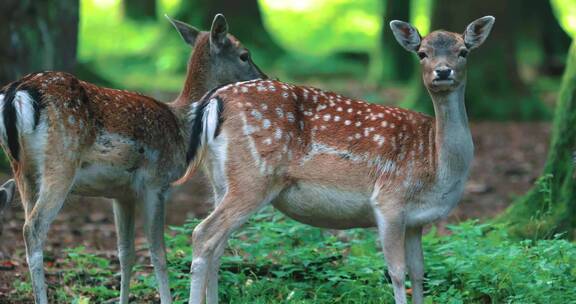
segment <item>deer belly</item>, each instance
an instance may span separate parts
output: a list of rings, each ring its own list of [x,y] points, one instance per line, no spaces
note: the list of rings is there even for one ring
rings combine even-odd
[[[113,198],[126,194],[125,190],[130,184],[132,175],[125,170],[110,165],[102,164],[86,164],[77,171],[74,185],[71,193],[88,196],[101,196]]]
[[[97,196],[116,197],[126,194],[126,190],[138,177],[143,163],[146,163],[147,150],[143,148],[139,148],[137,144],[125,138],[111,134],[100,135],[93,146],[84,156],[76,173],[76,178],[72,193],[91,196]]]
[[[364,194],[348,191],[341,190],[336,188],[311,185],[297,184],[281,192],[279,195],[272,203],[276,208],[288,216],[298,221],[312,226],[335,229],[344,229],[376,226],[373,212],[368,196]]]

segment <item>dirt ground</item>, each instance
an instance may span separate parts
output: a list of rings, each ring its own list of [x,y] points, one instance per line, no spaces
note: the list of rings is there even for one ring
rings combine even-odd
[[[476,149],[476,153],[469,181],[462,201],[448,218],[436,224],[440,232],[445,233],[445,225],[470,218],[486,219],[494,216],[507,207],[514,198],[528,190],[543,168],[551,126],[547,123],[504,123],[484,122],[471,125]],[[111,205],[107,200],[71,197],[51,227],[45,249],[45,255],[48,262],[62,256],[62,249],[83,245],[90,251],[115,259],[115,245],[116,239]],[[0,220],[4,222],[3,229],[0,235],[0,303],[10,303],[8,295],[15,281],[27,278],[21,229],[24,220],[23,211],[18,200],[4,214]],[[167,225],[180,225],[189,217],[204,217],[211,209],[211,191],[200,175],[185,185],[174,190],[167,208]],[[138,263],[148,263],[141,221],[137,223],[137,251],[140,258]]]

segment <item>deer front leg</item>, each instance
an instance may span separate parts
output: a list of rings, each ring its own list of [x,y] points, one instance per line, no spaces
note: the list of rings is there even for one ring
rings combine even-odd
[[[167,270],[166,254],[164,236],[165,208],[165,190],[161,189],[156,191],[146,191],[145,196],[145,229],[148,240],[151,259],[154,269],[160,295],[161,303],[166,304],[171,303],[172,301]]]
[[[421,237],[422,237],[422,227],[411,227],[406,229],[406,257],[409,275],[412,287],[412,302],[415,304],[422,304],[424,299],[423,292],[424,265]]]
[[[386,213],[378,209],[376,210],[379,236],[381,241],[383,251],[388,267],[388,272],[391,278],[393,286],[395,301],[396,304],[406,304],[405,279],[405,222],[402,212],[392,211],[388,209]]]
[[[135,208],[133,200],[115,200],[113,203],[114,216],[117,235],[118,255],[120,263],[121,269],[120,296],[119,304],[127,304],[129,301],[129,289],[132,271],[135,260],[134,237]]]
[[[43,247],[50,225],[61,209],[73,182],[74,176],[74,170],[64,170],[57,172],[55,170],[49,174],[45,174],[42,178],[38,200],[27,217],[23,228],[23,232],[26,248],[27,260],[31,278],[35,301],[36,304],[48,304],[47,292],[45,282],[43,264]]]

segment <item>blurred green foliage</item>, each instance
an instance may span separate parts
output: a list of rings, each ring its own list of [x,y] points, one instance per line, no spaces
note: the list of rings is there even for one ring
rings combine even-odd
[[[576,0],[550,0],[555,14],[559,20],[560,24],[563,28],[571,37],[576,38]]]
[[[79,36],[79,61],[89,66],[92,70],[118,87],[151,91],[156,89],[174,91],[179,91],[182,84],[182,75],[184,74],[188,57],[191,51],[190,47],[183,43],[176,31],[172,29],[168,21],[162,16],[159,22],[133,22],[122,16],[121,0],[82,0]],[[180,0],[160,0],[157,13],[172,15],[176,13]]]
[[[386,1],[379,0],[258,0],[265,28],[275,42],[287,52],[279,55],[262,48],[252,48],[251,52],[255,61],[270,75],[289,82],[310,84],[374,102],[400,104],[423,112],[428,108],[421,108],[430,104],[429,97],[424,90],[418,72],[408,84],[393,80],[381,82],[382,70],[387,68],[382,55],[386,42],[398,47],[396,41],[381,41],[382,31],[389,30],[383,19]],[[198,24],[203,11],[201,6],[193,14],[183,13],[181,9],[189,10],[197,4],[182,5],[183,0],[158,0],[158,20],[154,22],[135,22],[123,16],[121,0],[81,0],[81,14],[79,46],[80,77],[103,85],[144,92],[158,97],[176,93],[181,89],[191,48],[182,42],[179,36],[161,15],[182,16],[191,20],[185,20],[201,30],[207,30],[210,24]],[[554,95],[559,83],[558,78],[542,77],[539,69],[544,57],[540,39],[522,39],[518,44],[517,56],[519,64],[519,73],[529,89],[527,96],[513,97],[525,100],[517,103],[521,117],[549,117],[544,114],[538,116],[532,113],[547,113],[546,105],[541,104],[542,96]],[[491,97],[489,101],[477,97],[472,117],[506,119],[508,115],[507,105],[512,104],[510,93]],[[429,32],[434,0],[411,0],[410,4],[411,20],[423,36]],[[574,0],[551,0],[558,18],[567,31],[575,27]],[[471,101],[479,94],[470,89],[468,93]],[[484,80],[483,76],[470,72],[470,80],[477,76]],[[498,77],[487,81],[498,82]],[[507,77],[503,71],[499,77]]]
[[[252,50],[254,60],[283,79],[306,78],[312,76],[334,76],[345,75],[356,78],[366,74],[367,65],[379,60],[381,30],[389,30],[382,22],[384,1],[378,0],[343,0],[297,1],[259,0],[265,27],[278,44],[288,51],[286,56],[275,62],[271,62],[264,50]],[[121,0],[81,0],[81,9],[79,47],[79,61],[93,73],[107,80],[103,84],[129,89],[147,91],[178,91],[181,87],[188,57],[192,50],[180,40],[178,35],[162,17],[156,22],[134,22],[123,16]],[[429,16],[432,0],[415,0],[411,3],[413,14],[412,19],[424,35],[427,31],[430,23]],[[178,15],[182,0],[158,0],[158,15]],[[338,56],[340,52],[365,54],[371,60],[365,61]],[[210,24],[191,24],[202,30],[207,30]],[[98,83],[99,79],[87,79]]]
[[[355,52],[353,51],[367,52],[378,47],[382,20],[382,0],[337,0],[295,1],[259,0],[263,15],[264,23],[268,31],[282,47],[295,54],[313,56],[325,56],[341,51]]]

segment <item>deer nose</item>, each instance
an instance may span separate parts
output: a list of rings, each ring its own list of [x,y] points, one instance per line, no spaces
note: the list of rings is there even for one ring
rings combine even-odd
[[[435,75],[435,78],[439,80],[448,80],[453,74],[453,70],[449,68],[439,68],[434,71]]]

